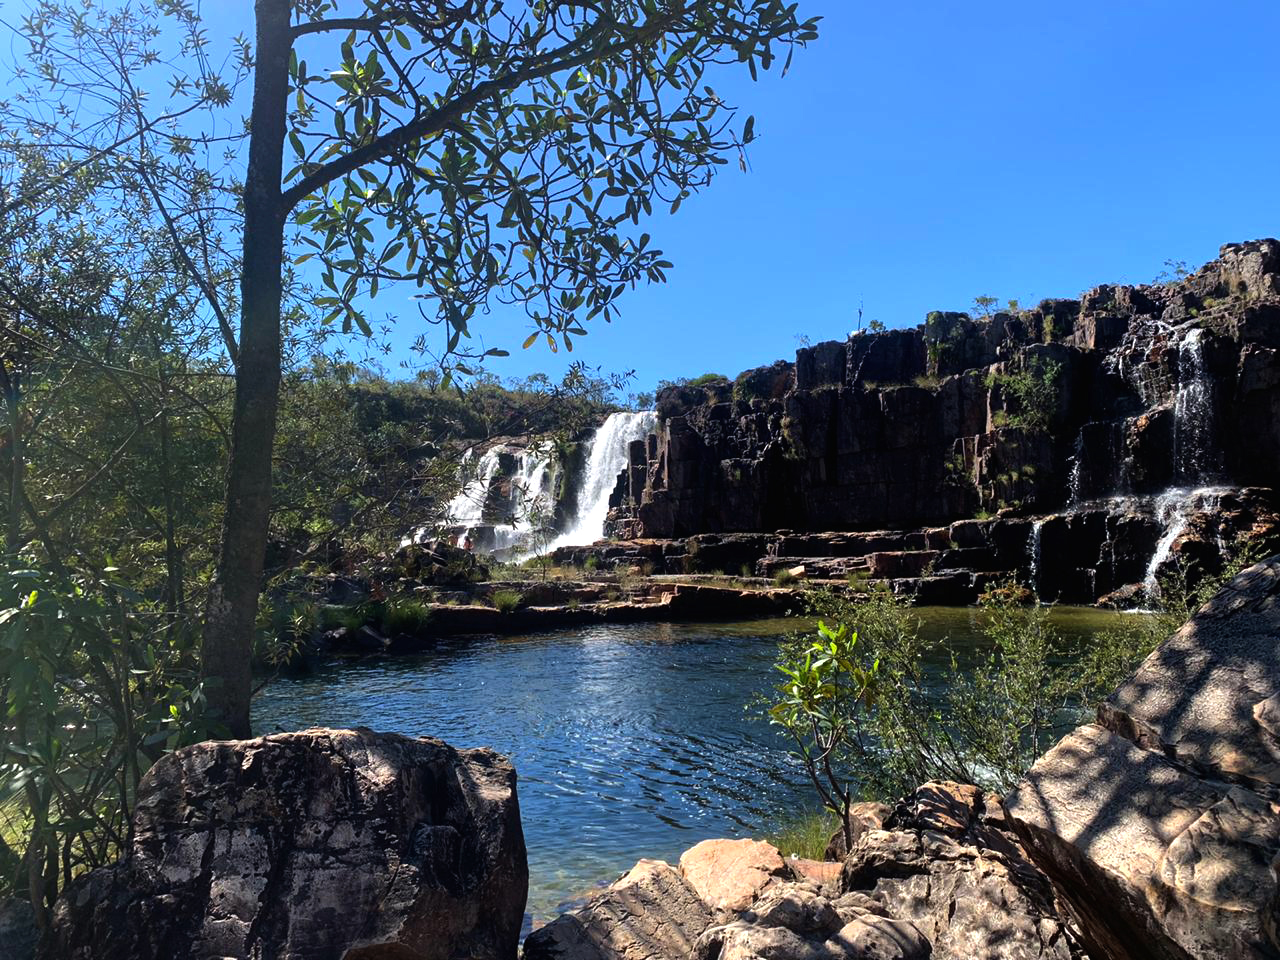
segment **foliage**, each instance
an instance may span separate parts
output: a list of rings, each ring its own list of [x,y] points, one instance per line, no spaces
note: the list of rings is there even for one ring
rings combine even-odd
[[[494,592],[491,598],[492,605],[500,612],[505,614],[514,612],[524,602],[521,594],[513,590],[499,590]]]
[[[394,637],[399,634],[406,634],[412,636],[420,636],[429,627],[432,616],[431,608],[425,603],[418,600],[400,598],[387,601],[382,614],[381,626],[385,636]]]
[[[797,583],[799,578],[789,569],[782,569],[777,572],[774,577],[774,582],[776,586],[782,588],[791,586]]]
[[[777,825],[766,838],[783,856],[822,861],[833,833],[838,829],[838,820],[828,811],[803,814],[787,820]]]
[[[12,854],[21,866],[0,876],[0,892],[29,897],[42,922],[60,887],[76,873],[113,861],[126,843],[131,806],[141,776],[162,751],[203,739],[209,734],[202,722],[203,693],[197,679],[190,624],[141,599],[111,571],[55,573],[5,564],[0,572],[0,706],[6,719],[0,730],[0,817],[7,823],[5,846],[18,843]]]
[[[988,389],[999,389],[1007,402],[1012,401],[1014,410],[1006,412],[1005,422],[1012,426],[1022,427],[1035,432],[1044,432],[1048,430],[1057,408],[1059,393],[1059,382],[1062,372],[1061,364],[1055,361],[1042,361],[1033,358],[1016,371],[989,372],[985,380]]]
[[[886,332],[888,328],[884,322],[878,319],[873,319],[868,324],[867,330],[873,334],[878,334]]]
[[[799,758],[825,809],[835,814],[845,831],[847,844],[852,848],[848,814],[856,796],[849,760],[858,743],[858,720],[865,706],[875,695],[871,689],[879,669],[878,659],[865,665],[857,649],[858,635],[846,623],[833,628],[820,621],[817,635],[804,644],[786,646],[775,667],[787,678],[777,689],[778,696],[768,710],[769,719],[790,737]]]
[[[1089,706],[1116,685],[1149,648],[1127,632],[1100,632],[1084,649],[1068,645],[1049,622],[1049,610],[1014,582],[987,592],[974,615],[984,647],[967,661],[946,654],[945,641],[925,639],[907,599],[877,587],[864,594],[821,592],[811,597],[810,609],[822,621],[818,636],[793,638],[781,644],[778,665],[788,677],[774,698],[769,715],[790,733],[797,747],[824,806],[836,813],[857,794],[891,799],[932,778],[975,783],[1001,792],[1017,781],[1037,755],[1081,719]],[[820,669],[814,666],[819,650],[829,651]]]

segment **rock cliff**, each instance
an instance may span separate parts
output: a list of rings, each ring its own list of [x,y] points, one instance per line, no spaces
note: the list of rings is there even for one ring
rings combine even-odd
[[[617,479],[609,530],[617,538],[673,539],[708,533],[903,530],[945,526],[970,517],[1028,518],[1056,549],[1044,552],[1070,567],[1049,592],[1095,597],[1155,573],[1145,568],[1181,551],[1212,566],[1223,549],[1275,508],[1274,479],[1280,467],[1280,241],[1265,240],[1224,246],[1218,259],[1185,277],[1163,285],[1099,286],[1072,300],[1045,300],[1036,307],[975,319],[961,313],[933,313],[920,328],[861,334],[801,349],[792,364],[783,362],[696,387],[670,387],[658,395],[659,427],[644,441],[630,444],[630,463]],[[1251,510],[1221,523],[1221,501],[1248,487]],[[1028,532],[1024,573],[1038,560]]]

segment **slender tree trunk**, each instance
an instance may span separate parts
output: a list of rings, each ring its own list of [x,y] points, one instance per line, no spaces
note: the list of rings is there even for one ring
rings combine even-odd
[[[245,216],[241,289],[242,311],[233,421],[221,547],[215,581],[209,594],[202,652],[208,700],[215,719],[224,724],[232,737],[250,736],[251,643],[262,579],[270,510],[272,456],[281,372],[281,313],[284,219],[281,184],[290,43],[290,0],[256,0],[255,78],[248,167],[244,191]]]
[[[0,387],[4,393],[10,440],[9,510],[6,525],[5,545],[7,554],[16,555],[22,544],[21,535],[21,522],[24,494],[24,453],[22,446],[19,375],[0,362]]]

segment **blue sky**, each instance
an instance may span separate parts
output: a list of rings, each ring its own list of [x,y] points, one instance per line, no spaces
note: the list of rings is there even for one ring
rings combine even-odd
[[[1215,256],[1220,243],[1280,234],[1280,189],[1277,185],[1280,4],[1074,0],[1070,4],[926,2],[893,4],[800,0],[801,15],[823,14],[820,41],[797,55],[790,76],[752,83],[745,70],[729,72],[716,88],[758,118],[749,174],[730,167],[705,193],[648,227],[676,265],[667,284],[627,293],[619,321],[595,324],[572,356],[613,371],[636,369],[638,386],[712,370],[728,374],[794,354],[798,337],[841,338],[855,325],[858,307],[892,327],[915,325],[932,309],[965,309],[978,294],[1031,302],[1109,281],[1150,282],[1170,258],[1196,265]],[[492,317],[480,328],[488,345],[510,348],[512,357],[491,364],[501,376],[562,370],[569,358],[519,346],[528,328],[522,317]],[[390,297],[371,312],[395,309]]]

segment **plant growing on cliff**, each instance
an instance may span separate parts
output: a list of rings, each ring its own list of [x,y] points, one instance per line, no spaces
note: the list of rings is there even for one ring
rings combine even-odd
[[[1005,411],[1004,423],[1037,432],[1047,432],[1057,407],[1062,369],[1061,364],[1055,361],[1042,361],[1037,358],[1026,362],[1019,370],[1002,372],[990,371],[985,378],[985,384],[989,390],[998,390],[1008,404],[1012,400],[1013,409]]]

